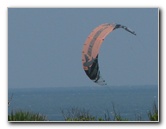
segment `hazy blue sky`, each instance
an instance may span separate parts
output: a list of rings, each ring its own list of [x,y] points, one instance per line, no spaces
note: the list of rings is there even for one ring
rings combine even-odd
[[[8,78],[8,82],[9,88],[20,87],[43,87],[72,86],[98,86],[88,78],[82,68],[81,55],[83,45],[87,37],[94,28],[103,23],[118,23],[127,26],[136,32],[137,36],[132,35],[122,29],[115,30],[108,36],[106,38],[100,49],[99,61],[100,71],[102,76],[106,81],[109,86],[114,85],[145,85],[158,84],[158,8],[152,8],[145,9],[141,8],[135,9],[134,8],[126,9],[115,8],[111,9],[107,8],[99,9],[73,9],[71,8],[67,9],[63,8],[51,9],[46,9],[10,8],[8,10]]]

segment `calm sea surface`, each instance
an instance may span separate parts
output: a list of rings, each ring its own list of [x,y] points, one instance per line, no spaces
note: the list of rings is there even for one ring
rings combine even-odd
[[[131,121],[136,121],[139,117],[143,121],[148,121],[147,111],[151,110],[155,101],[158,106],[158,85],[152,86],[107,86],[103,87],[99,86],[79,87],[66,87],[44,88],[37,88],[15,89],[9,89],[9,95],[8,93],[9,100],[13,93],[13,98],[9,107],[8,112],[20,110],[27,111],[31,111],[37,113],[43,114],[43,115],[47,116],[48,120],[53,121],[64,121],[64,118],[62,114],[62,110],[65,111],[72,108],[77,108],[87,110],[91,115],[104,118],[105,113],[113,114],[113,105],[117,113],[118,113],[123,117],[128,119]]]

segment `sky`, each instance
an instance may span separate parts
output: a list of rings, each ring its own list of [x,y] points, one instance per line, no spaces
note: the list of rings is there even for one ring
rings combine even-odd
[[[86,75],[82,67],[81,55],[84,42],[92,30],[99,25],[105,23],[118,23],[126,26],[135,31],[137,35],[135,36],[127,32],[122,29],[118,29],[109,34],[104,41],[100,49],[99,56],[99,62],[100,72],[102,76],[106,81],[109,86],[118,86],[129,85],[133,86],[138,85],[158,85],[158,8],[81,8],[9,8],[8,11],[8,88],[26,88],[31,87],[35,88],[46,87],[57,87],[90,86],[99,86],[89,79]]]

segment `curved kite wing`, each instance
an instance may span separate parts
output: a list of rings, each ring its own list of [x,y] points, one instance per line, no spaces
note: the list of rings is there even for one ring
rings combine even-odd
[[[130,29],[125,26],[121,26],[123,25],[112,23],[114,24],[104,23],[106,24],[102,24],[95,28],[90,34],[86,40],[83,47],[82,54],[82,62],[83,68],[88,77],[96,83],[98,83],[100,85],[106,85],[106,84],[105,80],[101,77],[99,67],[98,60],[98,56],[100,47],[103,42],[103,41],[108,34],[114,30],[118,28],[122,28],[131,33],[135,35],[136,35],[136,33]]]

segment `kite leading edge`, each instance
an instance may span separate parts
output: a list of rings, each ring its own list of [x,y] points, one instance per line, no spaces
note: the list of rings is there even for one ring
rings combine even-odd
[[[104,40],[106,36],[114,30],[120,28],[121,28],[129,32],[134,35],[136,35],[136,33],[127,27],[122,25],[113,23],[114,24],[104,23],[106,24],[102,24],[95,28],[90,34],[86,40],[83,47],[82,54],[82,62],[83,68],[86,74],[91,80],[100,85],[107,85],[105,81],[100,74],[99,66],[98,61],[98,56],[100,47]]]

